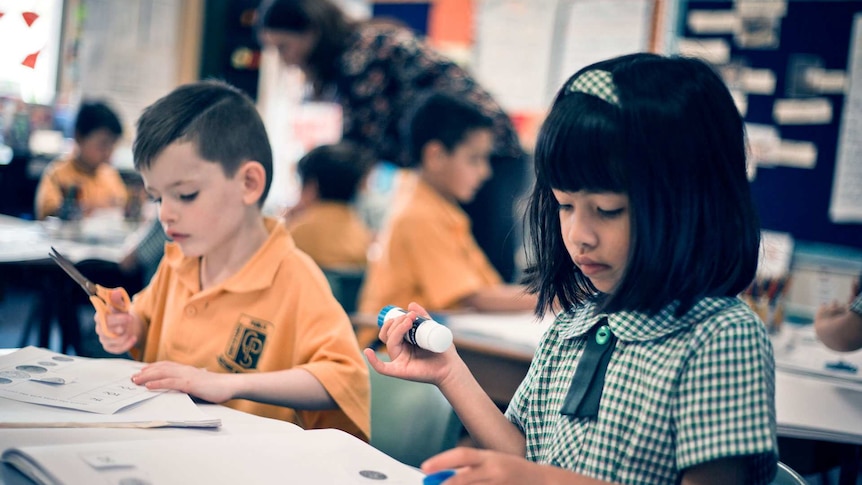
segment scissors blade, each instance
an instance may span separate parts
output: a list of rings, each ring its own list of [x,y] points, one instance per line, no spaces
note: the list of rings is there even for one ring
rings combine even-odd
[[[92,296],[96,294],[95,285],[89,280],[75,267],[73,263],[61,254],[53,247],[51,247],[52,253],[49,253],[49,256],[74,280],[90,295]]]

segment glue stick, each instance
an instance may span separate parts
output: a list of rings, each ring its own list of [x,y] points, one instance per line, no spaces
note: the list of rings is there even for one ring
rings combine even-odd
[[[453,336],[450,330],[446,327],[433,320],[417,316],[413,323],[412,328],[405,334],[404,339],[410,343],[419,347],[433,352],[440,353],[449,348],[453,340]],[[389,305],[380,310],[378,317],[378,326],[382,326],[385,321],[405,314],[408,312],[393,305]]]

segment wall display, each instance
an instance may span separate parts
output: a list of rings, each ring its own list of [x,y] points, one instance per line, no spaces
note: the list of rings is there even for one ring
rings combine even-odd
[[[860,0],[750,0],[720,1],[682,1],[679,14],[680,32],[679,52],[696,55],[703,52],[722,74],[733,94],[746,122],[749,141],[753,193],[765,229],[787,232],[798,240],[862,248],[862,125],[862,59],[862,47],[858,28],[862,5]]]
[[[862,223],[862,13],[855,15],[854,20],[851,51],[848,69],[850,76],[850,82],[844,102],[843,116],[839,138],[839,144],[830,209],[830,217],[837,222],[851,222]]]

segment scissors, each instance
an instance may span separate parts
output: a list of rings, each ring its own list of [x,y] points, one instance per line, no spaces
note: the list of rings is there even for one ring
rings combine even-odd
[[[62,255],[53,247],[51,247],[52,252],[49,256],[74,280],[88,293],[91,302],[96,310],[96,319],[100,329],[108,336],[112,338],[117,337],[115,333],[110,331],[107,327],[106,317],[109,312],[109,307],[122,312],[127,312],[130,308],[131,304],[129,296],[125,289],[121,287],[117,288],[106,288],[100,285],[95,284],[88,279],[76,268],[72,262]],[[121,294],[122,298],[122,305],[118,306],[114,305],[110,297],[113,292],[118,290]]]

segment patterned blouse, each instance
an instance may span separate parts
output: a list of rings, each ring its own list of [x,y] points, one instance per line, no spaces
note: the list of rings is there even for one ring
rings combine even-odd
[[[776,470],[777,454],[774,396],[774,365],[772,348],[764,325],[742,301],[736,298],[704,298],[680,319],[673,316],[673,304],[652,317],[623,311],[610,314],[595,313],[592,302],[560,315],[545,335],[535,355],[530,370],[514,396],[506,414],[508,419],[521,429],[526,438],[526,455],[529,460],[569,469],[591,477],[623,484],[677,484],[685,468],[726,457],[747,456],[749,484],[768,484]],[[604,316],[618,341],[609,361],[597,418],[577,418],[559,413],[585,345],[585,334]]]
[[[439,90],[462,96],[479,106],[483,112],[494,120],[495,142],[494,155],[505,157],[521,157],[524,153],[510,119],[492,97],[465,70],[424,43],[409,29],[389,24],[372,22],[361,24],[349,39],[345,50],[338,60],[338,74],[332,86],[323,86],[324,93],[334,88],[335,92],[323,97],[342,105],[343,112],[343,137],[374,150],[379,158],[401,164],[408,162],[406,147],[399,140],[399,127],[421,93],[430,89]]]
[[[859,293],[861,294],[857,295],[850,305],[850,310],[862,315],[862,293]]]

